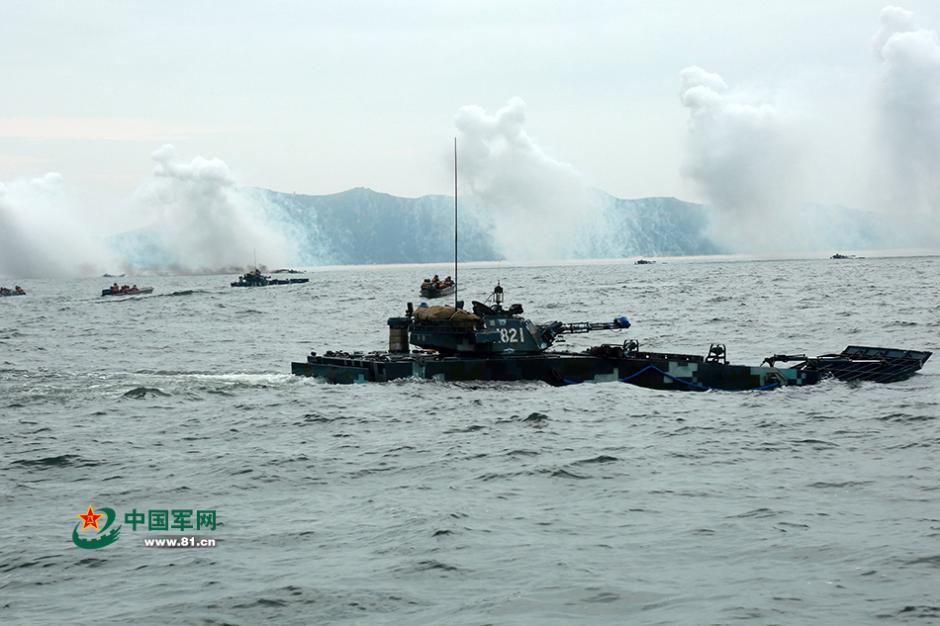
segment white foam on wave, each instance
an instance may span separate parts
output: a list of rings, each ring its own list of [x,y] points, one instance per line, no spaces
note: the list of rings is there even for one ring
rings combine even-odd
[[[288,383],[298,378],[291,374],[254,373],[202,374],[195,373],[191,374],[180,374],[181,377],[199,380],[249,384],[279,384]]]

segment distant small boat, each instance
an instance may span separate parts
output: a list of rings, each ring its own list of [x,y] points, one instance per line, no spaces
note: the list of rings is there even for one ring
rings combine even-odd
[[[112,288],[103,289],[100,296],[116,296],[139,295],[152,293],[154,289],[153,287],[144,287],[142,288],[112,291]]]
[[[116,275],[108,273],[106,273],[101,276],[107,278],[121,277],[125,277],[125,274],[120,274]]]
[[[636,261],[635,262],[636,265],[641,265],[654,264],[657,262],[655,261],[643,259],[640,259]]]
[[[429,286],[422,285],[420,289],[420,296],[427,299],[437,298],[452,295],[456,289],[456,283],[441,287],[436,287],[432,285],[427,285]]]
[[[26,293],[25,291],[18,287],[12,290],[4,287],[0,287],[0,297],[24,296]]]
[[[854,255],[845,255],[840,253],[836,253],[829,258],[834,259],[853,259],[858,258]]]

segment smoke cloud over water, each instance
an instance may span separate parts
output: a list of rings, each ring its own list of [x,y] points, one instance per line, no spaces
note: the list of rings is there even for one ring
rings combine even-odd
[[[152,179],[139,189],[136,197],[139,208],[152,218],[150,229],[157,239],[164,258],[159,264],[179,269],[197,271],[246,266],[257,256],[258,262],[270,265],[287,265],[297,258],[296,244],[283,232],[269,221],[259,200],[238,189],[228,165],[219,159],[198,156],[187,162],[179,159],[172,145],[164,145],[152,154],[155,165]]]
[[[798,134],[795,119],[784,114],[771,104],[743,90],[732,91],[721,76],[692,65],[680,71],[680,102],[689,111],[686,158],[681,172],[697,184],[714,210],[713,239],[733,249],[746,252],[758,249],[777,250],[801,246],[792,213],[800,203],[795,194],[800,174],[800,146],[795,138]]]
[[[881,247],[939,247],[940,243],[940,40],[936,32],[919,26],[911,12],[892,5],[881,10],[881,26],[872,42],[879,64],[875,87],[876,107],[861,106],[855,116],[843,115],[845,102],[829,109],[809,91],[786,94],[809,105],[807,110],[777,106],[769,97],[752,89],[731,88],[721,76],[693,65],[680,72],[680,102],[688,111],[686,152],[681,172],[699,188],[712,211],[711,238],[727,249],[744,252],[825,249],[854,226],[844,210],[832,211],[811,203],[818,197],[831,194],[833,183],[846,171],[846,164],[865,164],[854,171],[845,192],[876,213]],[[873,113],[878,131],[872,134],[863,120]],[[850,124],[842,136],[825,128]],[[808,171],[806,163],[816,163],[816,169]],[[875,191],[863,196],[861,190]]]
[[[486,212],[486,218],[492,221],[494,240],[498,251],[510,260],[586,257],[599,250],[610,249],[602,240],[608,234],[604,227],[605,207],[602,198],[587,185],[582,175],[574,167],[550,157],[526,132],[526,103],[516,96],[492,115],[479,106],[464,106],[457,113],[455,122],[458,133],[460,183],[472,196],[475,204]]]
[[[884,159],[881,180],[885,202],[894,213],[940,219],[940,40],[936,32],[918,27],[912,12],[896,6],[887,6],[880,12],[881,27],[873,39],[874,50],[881,63],[881,73],[878,88],[879,117]]]
[[[51,173],[39,178],[0,183],[0,276],[31,277],[93,275],[117,270],[139,272],[156,271],[215,271],[250,266],[256,256],[259,263],[270,265],[287,265],[298,259],[296,239],[271,216],[272,211],[259,196],[237,187],[229,167],[217,158],[196,157],[188,161],[178,158],[172,146],[166,145],[152,153],[154,164],[153,176],[139,187],[131,203],[132,220],[144,226],[132,234],[106,239],[98,231],[101,217],[88,207],[81,206],[70,197],[59,174]]]
[[[113,263],[113,258],[102,241],[93,235],[87,223],[76,211],[65,190],[62,178],[58,173],[49,173],[39,178],[0,183],[0,275],[16,277],[75,276],[99,272]]]

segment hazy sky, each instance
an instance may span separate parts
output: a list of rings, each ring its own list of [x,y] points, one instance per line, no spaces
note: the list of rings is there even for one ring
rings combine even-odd
[[[725,82],[806,120],[814,178],[813,199],[852,204],[862,200],[860,156],[871,117],[868,102],[879,65],[871,45],[885,0],[583,2],[203,2],[198,0],[154,2],[56,2],[3,0],[0,6],[0,182],[58,171],[74,195],[106,204],[130,195],[152,171],[151,153],[163,143],[173,143],[180,155],[219,157],[230,166],[238,183],[319,195],[361,186],[406,196],[451,192],[449,153],[457,110],[471,104],[493,113],[517,95],[525,101],[526,130],[547,155],[571,165],[593,185],[624,198],[663,194],[701,200],[702,192],[682,173],[690,113],[680,102],[680,70],[694,64],[721,76]],[[924,28],[940,30],[940,1],[903,1]]]

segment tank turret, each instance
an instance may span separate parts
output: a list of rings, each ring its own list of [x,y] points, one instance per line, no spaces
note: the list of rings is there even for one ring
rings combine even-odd
[[[472,301],[472,312],[464,310],[460,301],[457,306],[420,306],[414,310],[409,302],[405,317],[395,317],[388,320],[390,331],[390,352],[406,352],[408,343],[445,354],[503,355],[537,354],[551,347],[559,335],[597,330],[617,330],[630,328],[630,323],[626,316],[617,317],[611,322],[594,322],[566,323],[555,321],[540,325],[522,317],[523,309],[522,304],[512,304],[507,308],[503,307],[504,291],[499,282],[486,302]]]

